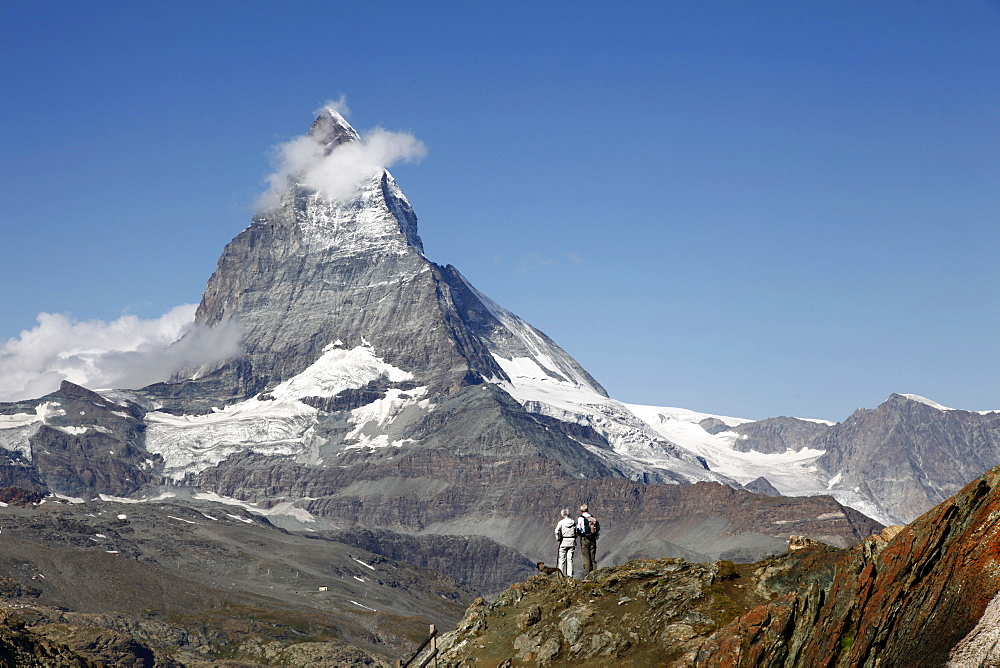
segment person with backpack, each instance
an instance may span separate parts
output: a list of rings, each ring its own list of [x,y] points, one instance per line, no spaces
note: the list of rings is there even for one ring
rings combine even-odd
[[[573,577],[573,557],[576,546],[576,533],[574,520],[570,517],[571,513],[569,508],[564,508],[561,512],[561,518],[555,528],[555,535],[558,546],[558,569],[567,577]]]
[[[596,545],[600,530],[600,525],[597,519],[589,513],[588,505],[584,504],[580,506],[580,515],[576,523],[576,531],[580,538],[580,544],[583,560],[584,576],[588,575],[594,570],[596,563]]]

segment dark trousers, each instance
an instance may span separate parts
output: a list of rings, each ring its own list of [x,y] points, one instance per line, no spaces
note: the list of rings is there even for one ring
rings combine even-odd
[[[583,561],[584,576],[590,573],[595,569],[596,563],[596,548],[597,538],[591,537],[581,536],[580,544]]]

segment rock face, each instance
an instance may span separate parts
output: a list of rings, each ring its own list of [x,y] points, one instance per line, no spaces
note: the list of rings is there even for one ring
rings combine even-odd
[[[793,418],[779,417],[734,426],[732,430],[743,437],[735,442],[734,449],[745,452],[753,450],[765,454],[781,453],[816,447],[829,430],[829,425]]]
[[[876,409],[860,409],[838,425],[783,417],[736,425],[727,429],[739,435],[732,444],[736,451],[775,454],[813,450],[822,454],[814,462],[820,483],[840,500],[890,522],[907,523],[958,491],[969,481],[1000,462],[1000,412],[979,413],[945,408],[918,396],[893,394]]]
[[[776,565],[763,575],[765,585],[773,578],[776,591],[794,575],[811,580],[809,584],[739,618],[706,640],[696,659],[707,664],[728,660],[731,665],[754,665],[765,656],[772,665],[870,665],[891,655],[894,665],[945,665],[951,658],[958,665],[982,665],[1000,637],[986,612],[1000,590],[1000,523],[996,522],[1000,505],[1000,470],[994,469],[887,540],[875,536],[832,560],[825,568],[794,572],[795,566]]]
[[[1000,595],[1000,468],[992,470],[906,527],[890,527],[848,550],[812,545],[754,564],[691,564],[675,559],[631,562],[620,567],[600,569],[581,582],[536,576],[504,593],[492,603],[474,602],[456,630],[442,638],[445,666],[467,665],[472,661],[596,666],[609,664],[691,666],[945,666],[994,666],[1000,646],[1000,628],[997,624]]]
[[[904,395],[893,395],[875,410],[860,409],[843,422],[832,428],[820,442],[826,453],[815,464],[832,476],[840,476],[837,486],[845,488],[859,487],[875,498],[895,521],[904,523],[951,496],[984,471],[1000,464],[1000,413],[981,413],[940,408]]]
[[[146,452],[144,445],[144,410],[132,403],[121,404],[64,380],[58,391],[34,401],[6,405],[4,411],[16,426],[0,429],[0,443],[6,442],[8,449],[0,449],[0,488],[14,487],[44,492],[54,491],[71,496],[106,494],[125,497],[160,480],[151,470],[159,458]]]
[[[4,666],[26,666],[33,665],[64,666],[68,668],[90,668],[102,665],[85,658],[64,644],[54,642],[27,629],[23,620],[7,610],[0,610],[0,660]]]
[[[429,384],[431,394],[483,382],[484,378],[506,379],[506,375],[490,353],[489,347],[523,357],[524,343],[499,322],[455,268],[437,266],[425,258],[414,211],[390,174],[382,170],[364,183],[349,201],[332,201],[290,179],[289,187],[275,210],[257,214],[250,225],[226,247],[197,312],[196,323],[212,326],[234,318],[243,326],[245,355],[224,368],[238,386],[233,392],[247,397],[303,372],[333,344],[349,349],[370,345],[379,359],[414,376],[418,385]],[[340,115],[330,109],[314,122],[309,136],[328,153],[360,138]],[[599,387],[580,366],[541,333],[523,323],[533,337],[544,340],[557,368]],[[202,378],[216,370],[201,369]]]

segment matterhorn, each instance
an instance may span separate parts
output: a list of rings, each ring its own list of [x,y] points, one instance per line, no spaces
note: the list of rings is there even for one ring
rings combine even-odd
[[[164,493],[208,496],[248,505],[286,529],[332,532],[361,542],[364,531],[378,531],[381,550],[401,541],[432,554],[435,536],[461,536],[480,550],[508,550],[515,556],[499,571],[486,569],[475,554],[449,565],[458,579],[487,592],[519,578],[533,562],[551,560],[550,532],[560,508],[586,503],[599,510],[604,527],[598,559],[617,561],[650,553],[697,559],[750,559],[783,550],[789,533],[810,534],[836,544],[853,544],[879,525],[828,497],[782,498],[765,478],[717,468],[704,455],[665,436],[655,420],[611,398],[593,377],[546,335],[479,292],[454,266],[434,264],[425,254],[412,207],[390,173],[382,167],[354,175],[351,187],[334,196],[290,171],[276,196],[225,248],[198,308],[193,333],[225,328],[240,331],[241,352],[215,363],[180,370],[167,381],[136,390],[91,390],[67,383],[51,396],[5,406],[5,412],[19,417],[0,431],[8,458],[4,484],[84,499],[104,495],[133,500],[160,498]],[[301,140],[316,157],[334,159],[365,141],[334,108],[326,108]],[[683,423],[709,438],[713,435],[690,420]]]

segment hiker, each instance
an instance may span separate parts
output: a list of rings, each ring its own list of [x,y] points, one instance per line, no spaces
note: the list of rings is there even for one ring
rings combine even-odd
[[[580,538],[580,544],[583,560],[584,576],[588,575],[594,570],[596,563],[596,545],[600,529],[600,525],[596,518],[590,515],[587,504],[580,505],[580,515],[576,523],[576,531]]]
[[[576,538],[575,523],[571,517],[569,508],[564,508],[561,512],[561,518],[555,528],[555,535],[558,545],[558,568],[566,577],[573,577],[573,556],[576,545]]]

